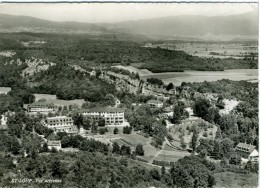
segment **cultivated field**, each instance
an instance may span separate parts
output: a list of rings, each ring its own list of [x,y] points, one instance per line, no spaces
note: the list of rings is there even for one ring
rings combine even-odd
[[[231,44],[233,43],[226,44],[228,43],[222,43],[224,44],[218,43],[202,43],[191,42],[187,43],[165,43],[153,45],[149,45],[145,47],[154,47],[152,48],[160,47],[166,49],[173,50],[177,50],[184,51],[189,54],[194,56],[210,58],[210,57],[219,58],[227,58],[232,57],[237,59],[241,59],[245,56],[250,54],[251,53],[258,53],[258,49],[257,44],[252,44],[240,43],[242,44],[237,43]]]

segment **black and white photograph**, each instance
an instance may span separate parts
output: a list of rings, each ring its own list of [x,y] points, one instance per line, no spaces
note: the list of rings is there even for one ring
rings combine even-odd
[[[235,3],[209,2],[65,2],[0,2],[0,188],[255,188],[259,187],[258,177],[259,157],[259,94],[258,61],[259,13],[258,3],[246,2]]]

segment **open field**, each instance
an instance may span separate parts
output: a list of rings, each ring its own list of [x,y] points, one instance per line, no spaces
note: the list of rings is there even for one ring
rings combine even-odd
[[[49,102],[54,103],[54,105],[61,106],[66,106],[75,104],[79,106],[80,108],[85,101],[82,99],[66,100],[61,100],[56,98],[56,95],[44,94],[34,94],[35,96],[35,101],[38,101],[39,99],[43,99],[43,98],[47,100]]]
[[[177,50],[184,51],[189,54],[194,56],[210,58],[210,57],[219,58],[226,58],[233,57],[231,58],[241,59],[247,55],[251,53],[258,53],[258,49],[257,44],[253,44],[233,43],[235,44],[229,43],[230,44],[224,43],[208,43],[196,42],[176,43],[171,43],[167,42],[167,43],[158,44],[154,45],[149,45],[145,47],[150,47],[154,48],[158,47],[171,50]]]
[[[213,187],[216,188],[257,188],[258,186],[258,174],[237,174],[230,172],[221,172],[223,173],[218,173],[214,174],[215,179],[216,181],[216,185]]]
[[[167,84],[172,82],[173,84],[177,86],[181,85],[182,82],[191,82],[215,81],[223,79],[228,79],[237,81],[242,80],[246,80],[250,81],[254,80],[258,80],[258,69],[238,69],[234,70],[216,71],[188,71],[177,73],[155,73],[151,75],[143,76],[141,76],[142,80],[147,78],[152,77],[160,79],[165,83]]]
[[[151,78],[151,77],[160,79],[166,84],[173,82],[172,83],[177,86],[181,85],[182,82],[191,82],[215,81],[223,79],[228,79],[237,81],[242,80],[247,80],[251,82],[254,81],[258,81],[258,69],[237,69],[233,70],[217,71],[195,71],[173,72],[153,73],[146,69],[140,69],[130,66],[124,66],[118,65],[120,66],[114,66],[121,69],[129,70],[130,72],[134,72],[139,74],[141,78],[141,79],[146,80],[147,78]]]

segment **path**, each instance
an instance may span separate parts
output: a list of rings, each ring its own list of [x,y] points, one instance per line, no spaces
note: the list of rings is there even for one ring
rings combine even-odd
[[[159,156],[162,152],[164,148],[167,143],[167,141],[165,140],[162,145],[162,149],[157,152],[154,157],[150,159],[148,163],[152,164],[155,158]]]

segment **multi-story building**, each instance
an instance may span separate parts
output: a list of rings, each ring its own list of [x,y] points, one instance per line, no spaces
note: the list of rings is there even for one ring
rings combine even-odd
[[[163,107],[163,102],[162,102],[158,100],[151,100],[147,101],[147,103],[150,107],[155,108],[159,108]]]
[[[94,107],[96,108],[86,109],[82,109],[81,112],[82,114],[90,117],[95,119],[96,120],[101,119],[99,118],[104,118],[105,122],[106,125],[111,126],[117,125],[119,126],[123,126],[124,124],[124,110],[119,108],[113,107]]]
[[[40,113],[47,114],[51,112],[55,112],[55,107],[53,103],[45,102],[35,102],[33,103],[28,105],[27,107],[27,111],[31,113],[38,113],[38,112]]]
[[[74,122],[72,118],[71,117],[63,116],[57,116],[53,117],[48,117],[46,121],[47,121],[46,124],[47,127],[54,130],[56,132],[60,132],[73,133],[71,134],[76,133],[78,132],[77,128],[74,124]]]
[[[246,160],[249,160],[254,162],[258,161],[258,158],[259,154],[257,150],[256,151],[256,146],[249,144],[243,143],[239,143],[235,148],[236,153],[242,158]]]

